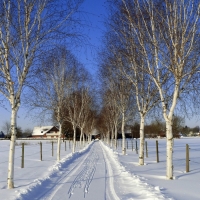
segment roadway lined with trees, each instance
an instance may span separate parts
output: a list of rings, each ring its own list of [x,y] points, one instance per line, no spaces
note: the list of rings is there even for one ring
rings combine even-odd
[[[49,119],[59,126],[59,133],[57,149],[57,161],[60,161],[60,143],[63,130],[70,125],[73,130],[73,144],[72,153],[76,152],[76,131],[80,129],[80,142],[85,141],[85,135],[91,141],[91,134],[94,129],[98,130],[101,138],[106,139],[108,143],[117,147],[118,132],[122,133],[122,154],[126,154],[125,132],[127,127],[134,124],[132,132],[139,132],[140,141],[139,156],[139,165],[144,165],[144,148],[145,134],[166,136],[167,144],[166,158],[167,164],[166,173],[167,179],[173,179],[173,140],[179,132],[186,133],[190,130],[183,125],[183,116],[187,116],[189,112],[196,114],[199,110],[199,76],[200,72],[199,51],[199,40],[200,28],[199,23],[200,3],[195,0],[184,1],[170,0],[130,1],[126,0],[110,1],[108,9],[110,14],[106,25],[107,29],[103,41],[104,45],[99,54],[99,72],[100,86],[96,87],[91,75],[72,53],[66,40],[72,40],[79,37],[77,33],[71,32],[78,22],[75,14],[83,1],[81,0],[63,2],[59,1],[5,1],[0,9],[0,92],[3,96],[10,103],[11,111],[10,133],[11,137],[8,170],[8,189],[14,188],[14,152],[17,133],[16,116],[21,103],[27,104],[31,110],[36,110],[39,114],[41,121]],[[165,120],[154,121],[156,116]],[[22,102],[22,96],[26,96],[26,101]],[[153,118],[148,124],[149,118]]]

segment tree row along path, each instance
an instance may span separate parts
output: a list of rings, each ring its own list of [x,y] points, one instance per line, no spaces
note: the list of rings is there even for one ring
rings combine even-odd
[[[156,193],[151,191],[151,187],[149,187],[144,183],[138,182],[135,177],[125,170],[123,166],[121,166],[113,150],[108,147],[101,142],[102,141],[95,141],[81,154],[63,164],[61,168],[54,174],[52,175],[46,180],[37,185],[38,186],[20,195],[19,199],[32,199],[60,200],[65,199],[78,200],[82,199],[93,200],[101,200],[108,199],[106,200],[131,199],[166,199],[160,192]]]

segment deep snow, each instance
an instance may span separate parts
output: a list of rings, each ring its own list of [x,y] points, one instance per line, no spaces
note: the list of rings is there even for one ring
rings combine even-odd
[[[200,199],[200,138],[183,138],[174,140],[174,180],[166,180],[165,175],[165,171],[166,143],[165,139],[159,139],[159,158],[160,162],[156,163],[156,139],[146,139],[148,146],[148,158],[145,158],[145,166],[138,166],[138,155],[135,150],[136,140],[128,140],[128,144],[127,155],[123,156],[121,153],[121,140],[118,141],[118,149],[114,150],[109,147],[100,141],[93,142],[82,149],[77,145],[77,153],[71,154],[71,145],[67,140],[65,152],[65,143],[62,142],[61,157],[61,162],[56,162],[56,142],[54,145],[54,156],[52,156],[52,145],[50,141],[42,141],[43,145],[43,160],[40,162],[40,147],[37,140],[32,140],[26,141],[25,150],[25,167],[21,168],[21,141],[17,141],[18,145],[15,152],[15,188],[11,190],[6,189],[7,169],[8,161],[9,141],[0,140],[0,199],[25,199],[29,200],[36,199],[93,199],[97,200],[108,199],[112,200],[119,199],[176,199],[184,200],[188,199],[195,200]],[[190,147],[190,172],[185,174],[185,146],[188,143]]]

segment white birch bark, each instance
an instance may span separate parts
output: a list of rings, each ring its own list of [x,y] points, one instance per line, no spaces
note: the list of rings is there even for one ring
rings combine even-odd
[[[107,135],[107,144],[110,145],[110,131],[108,129],[107,133],[106,137]]]
[[[85,147],[85,134],[83,132],[83,147]]]
[[[114,128],[115,134],[114,132],[115,136],[115,149],[117,149],[117,137],[118,131],[116,122]]]
[[[75,153],[76,151],[76,128],[75,124],[73,124],[73,128],[74,132],[73,136],[73,140],[72,153]]]
[[[10,147],[9,151],[8,168],[8,176],[7,185],[9,189],[14,188],[14,160],[15,150],[16,134],[16,117],[18,108],[13,108],[11,114],[11,126],[10,130],[11,134]]]
[[[80,128],[81,132],[80,137],[80,141],[79,139],[80,143],[80,146],[82,146],[82,138],[84,140],[83,132],[83,128]],[[84,141],[83,142],[84,144]]]
[[[167,155],[166,160],[167,158],[166,163],[166,177],[169,179],[173,179],[173,140],[172,125],[170,121],[173,121],[171,120],[170,120],[166,122],[166,136],[167,140],[166,149],[167,154],[165,155]]]
[[[144,145],[145,141],[144,132],[144,125],[145,117],[143,116],[141,116],[140,121],[140,143],[139,158],[139,165],[144,165]]]
[[[126,155],[126,140],[124,126],[125,128],[125,115],[123,111],[122,113],[122,123],[121,127],[122,137],[122,154],[125,155]]]
[[[111,133],[111,149],[113,147],[114,137],[114,128],[112,126]]]
[[[59,123],[59,132],[57,144],[57,161],[60,161],[60,157],[61,145],[61,141],[62,129],[62,125],[63,124]]]

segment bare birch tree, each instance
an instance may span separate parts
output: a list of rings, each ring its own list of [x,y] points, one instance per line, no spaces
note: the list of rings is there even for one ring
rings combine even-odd
[[[114,75],[113,70],[111,66],[111,64],[108,58],[106,59],[105,55],[102,60],[103,60],[103,64],[102,62],[99,72],[99,76],[102,82],[102,87],[101,85],[102,91],[102,99],[104,107],[104,112],[106,112],[105,118],[107,115],[107,119],[110,124],[111,132],[111,145],[113,145],[113,139],[114,141],[114,145],[116,149],[117,145],[117,141],[118,127],[120,119],[120,113],[119,108],[117,105],[117,97],[118,89],[117,91],[115,84],[116,86],[117,77]]]
[[[92,109],[94,103],[94,99],[93,99],[91,94],[89,94],[89,89],[87,88],[81,88],[80,105],[81,109],[80,107],[80,112],[78,126],[79,127],[81,131],[80,138],[80,143],[81,145],[83,139],[83,145],[85,145],[85,140],[84,133],[87,122],[90,116],[90,113]]]
[[[130,117],[133,117],[132,112],[134,111],[133,108],[134,108],[131,93],[131,85],[128,80],[124,78],[120,78],[119,82],[117,85],[117,92],[118,90],[117,97],[117,102],[118,102],[117,106],[119,109],[121,114],[122,120],[121,118],[121,123],[122,141],[122,152],[124,156],[126,153],[126,144],[125,127],[126,123]],[[130,107],[131,105],[132,103],[132,107]]]
[[[54,115],[57,122],[59,126],[59,132],[57,150],[57,161],[61,160],[60,159],[60,149],[62,132],[62,127],[63,123],[67,120],[67,116],[63,112],[63,108],[65,105],[65,100],[69,95],[74,85],[74,77],[77,71],[78,63],[75,58],[71,53],[71,52],[67,50],[63,47],[56,47],[46,56],[42,62],[42,66],[39,70],[39,73],[37,74],[38,82],[33,91],[31,96],[33,96],[27,100],[32,104],[33,109],[39,109],[46,117],[50,115],[50,116]]]
[[[91,134],[93,130],[97,127],[97,115],[96,110],[90,110],[90,112],[87,122],[85,126],[85,130],[88,141],[89,142],[91,142],[91,136],[92,138]]]
[[[109,109],[110,115],[110,123],[112,124],[111,128],[112,126],[112,132],[111,139],[114,140],[114,144],[115,150],[117,147],[117,139],[119,126],[121,113],[120,112],[119,107],[117,105],[117,100],[116,95],[118,91],[116,91],[111,89],[107,91],[109,92],[108,93],[104,99],[106,104]]]
[[[80,121],[82,120],[81,116],[82,116],[84,111],[84,107],[82,104],[86,99],[85,97],[82,103],[81,100],[81,88],[85,88],[83,87],[87,85],[88,77],[89,79],[89,74],[86,70],[82,65],[78,65],[80,66],[77,68],[76,76],[74,76],[74,82],[70,92],[68,96],[65,100],[65,110],[67,118],[67,121],[71,122],[73,127],[74,133],[73,138],[73,142],[72,153],[75,153],[76,141],[76,129],[81,122]]]
[[[100,116],[102,120],[104,127],[103,125],[103,129],[104,133],[103,134],[105,138],[108,145],[110,145],[111,133],[113,125],[112,116],[111,118],[112,114],[112,110],[111,109],[110,110],[108,106],[104,106],[101,110],[101,112]],[[101,128],[102,130],[102,127]]]
[[[101,76],[104,83],[103,84],[103,88],[107,88],[109,94],[110,95],[106,94],[107,100],[106,100],[108,107],[111,110],[108,112],[111,116],[111,133],[115,131],[115,134],[112,134],[113,136],[115,135],[115,148],[117,144],[117,126],[120,122],[119,121],[119,117],[121,121],[122,143],[122,152],[125,156],[126,152],[126,148],[125,150],[126,143],[125,138],[126,140],[125,133],[125,129],[124,129],[127,121],[131,118],[133,118],[133,114],[135,106],[134,107],[133,95],[131,95],[132,86],[131,85],[126,77],[122,74],[121,73],[119,67],[121,64],[118,60],[115,53],[120,48],[117,48],[118,42],[116,41],[116,37],[111,37],[108,33],[108,38],[106,41],[105,52],[102,53],[103,57],[104,58],[102,63],[101,64]]]
[[[134,105],[133,99],[131,95],[131,85],[127,79],[121,76],[120,76],[114,72],[113,68],[107,68],[106,72],[107,71],[111,71],[112,73],[107,74],[107,79],[105,76],[104,79],[106,79],[106,83],[104,88],[108,90],[105,93],[105,97],[103,98],[104,102],[104,108],[105,116],[107,119],[106,123],[108,128],[109,134],[111,131],[111,139],[115,138],[115,146],[116,148],[117,131],[119,122],[120,124],[119,120],[121,120],[121,124],[122,140],[123,140],[122,145],[122,152],[125,156],[126,152],[126,148],[125,150],[126,143],[125,138],[126,140],[125,134],[125,130],[124,130],[126,122],[131,118],[133,117],[133,112],[134,108],[133,103]]]
[[[140,143],[139,164],[144,166],[144,142],[145,138],[144,129],[145,119],[150,110],[159,102],[158,90],[154,82],[149,75],[145,72],[146,62],[138,49],[138,41],[136,36],[130,25],[130,21],[133,23],[137,21],[137,16],[135,12],[130,12],[134,10],[134,4],[130,2],[126,3],[128,4],[122,3],[117,4],[118,8],[113,15],[111,23],[112,31],[110,34],[113,35],[110,42],[111,47],[109,49],[113,52],[115,59],[115,67],[120,71],[121,75],[126,77],[130,82],[133,86],[132,92],[136,98],[137,109],[139,113],[140,119]],[[116,38],[118,41],[118,43],[115,42]]]
[[[21,101],[21,96],[23,88],[28,79],[28,75],[30,75],[34,65],[37,63],[37,59],[42,53],[47,41],[55,39],[55,36],[59,38],[59,32],[63,36],[67,36],[63,27],[77,9],[80,1],[72,2],[68,1],[63,3],[60,1],[53,1],[49,0],[45,1],[33,0],[28,1],[24,0],[11,0],[7,1],[5,0],[1,2],[0,13],[1,18],[0,23],[0,86],[1,84],[0,93],[6,97],[10,104],[11,110],[11,137],[8,166],[8,188],[14,188],[14,155],[15,149],[16,127],[16,117]]]

